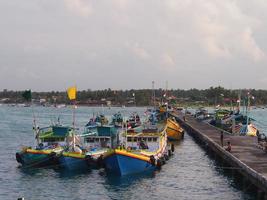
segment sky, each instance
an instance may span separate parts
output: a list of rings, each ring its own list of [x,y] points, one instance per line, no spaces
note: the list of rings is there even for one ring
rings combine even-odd
[[[55,90],[64,91],[68,86],[76,85],[79,90],[92,89],[92,90],[110,88],[115,90],[120,89],[130,89],[151,88],[154,80],[156,88],[165,88],[167,80],[169,89],[186,89],[195,88],[202,89],[220,85],[228,89],[245,88],[267,89],[267,0],[261,0],[119,0],[0,0],[0,89],[18,90],[31,89],[35,91],[50,91]]]

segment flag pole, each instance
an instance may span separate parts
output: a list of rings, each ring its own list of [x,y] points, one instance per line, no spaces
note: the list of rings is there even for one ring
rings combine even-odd
[[[75,144],[75,99],[73,102],[73,130],[72,134],[73,138],[73,150],[74,152]]]
[[[70,100],[71,101],[73,110],[72,115],[72,120],[73,118],[72,123],[73,128],[72,133],[72,147],[74,152],[75,144],[75,112],[76,98],[76,94],[77,90],[75,85],[74,87],[67,88],[69,89],[67,91],[68,97]]]

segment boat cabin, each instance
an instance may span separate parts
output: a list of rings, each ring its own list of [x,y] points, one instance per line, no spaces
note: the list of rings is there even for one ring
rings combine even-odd
[[[102,126],[98,126],[94,128],[95,129],[85,127],[85,131],[84,132],[81,136],[83,142],[83,146],[87,149],[98,148],[115,148],[118,144],[119,137],[118,136],[118,130],[113,126],[106,125]]]
[[[39,129],[38,130],[38,136],[40,141],[43,145],[44,146],[49,146],[54,144],[62,146],[66,145],[67,139],[67,138],[71,133],[73,129],[71,127],[65,126],[49,126],[51,127],[46,127]]]
[[[156,151],[159,147],[159,143],[160,139],[159,135],[154,134],[148,135],[141,134],[143,135],[136,134],[138,135],[128,135],[127,138],[127,148],[134,150],[146,150],[146,149],[150,151]]]

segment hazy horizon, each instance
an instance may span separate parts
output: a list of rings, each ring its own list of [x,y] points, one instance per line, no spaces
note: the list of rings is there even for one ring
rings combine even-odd
[[[78,90],[97,90],[110,88],[114,90],[135,88],[139,89],[152,87],[152,81],[155,81],[155,88],[166,88],[166,80],[170,89],[188,89],[192,88],[203,89],[219,86],[230,89],[241,88],[267,89],[267,11],[267,1],[229,0],[222,1],[216,0],[168,0],[164,1],[156,0],[139,1],[129,0],[105,0],[101,1],[85,0],[32,0],[24,1],[16,0],[8,1],[0,0],[0,22],[1,26],[0,39],[0,89],[17,90],[32,89],[32,91],[64,91],[72,85],[77,85]]]
[[[152,88],[138,88],[120,89],[105,88],[101,89],[89,89],[91,88],[83,89],[79,89],[77,86],[77,91],[87,91],[89,90],[93,92],[96,91],[101,91],[111,89],[111,91],[126,91],[135,90],[133,91],[142,90],[152,90]],[[0,92],[2,92],[7,89],[7,91],[22,92],[26,90],[31,90],[31,92],[35,92],[39,93],[46,92],[67,92],[67,88],[62,90],[34,90],[30,88],[27,88],[19,90],[15,90],[4,88],[6,89],[0,90]],[[207,88],[197,89],[199,88],[190,88],[186,89],[180,88],[169,88],[167,89],[168,91],[173,90],[184,90],[186,91],[195,89],[200,90],[205,90],[210,89],[210,87],[216,88],[217,87],[221,87],[223,86],[211,86]],[[240,90],[245,91],[243,90],[248,91],[255,89],[256,90],[263,90],[267,91],[267,89],[263,89],[247,88],[226,88],[224,86],[223,89],[235,91],[236,91]],[[153,88],[156,90],[160,90],[160,89],[164,91],[167,88]]]

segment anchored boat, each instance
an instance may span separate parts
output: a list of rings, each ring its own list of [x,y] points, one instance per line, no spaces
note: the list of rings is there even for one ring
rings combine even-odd
[[[158,132],[151,132],[151,130],[144,130],[139,133],[125,133],[125,145],[121,146],[120,148],[111,150],[104,155],[104,162],[106,170],[111,173],[114,173],[121,176],[130,174],[139,173],[147,171],[151,171],[155,170],[157,166],[161,166],[164,158],[166,158],[170,152],[167,147],[167,141],[166,126],[162,131]]]
[[[169,140],[179,140],[183,138],[184,136],[184,131],[179,124],[174,118],[172,119],[173,118],[168,118],[167,121],[167,131],[166,129],[167,135]]]
[[[115,125],[113,126],[117,127],[121,128],[123,125],[123,117],[121,113],[119,112],[115,113],[112,117],[112,120],[111,125]]]
[[[53,126],[41,128],[42,129],[36,128],[34,128],[36,135],[37,144],[36,148],[28,147],[23,147],[21,151],[16,153],[16,158],[17,162],[18,162],[24,166],[33,167],[49,166],[50,165],[58,164],[57,155],[59,153],[63,151],[63,146],[65,146],[67,142],[67,139],[70,134],[72,130],[72,128],[65,126],[57,125],[53,125]]]
[[[85,131],[81,135],[77,135],[75,142],[76,143],[74,147],[70,146],[69,150],[64,150],[59,159],[61,166],[69,170],[83,170],[95,168],[98,168],[102,166],[102,160],[103,154],[107,152],[111,148],[116,148],[118,144],[118,130],[114,126],[108,125],[104,125],[95,127],[89,126],[85,126]]]

